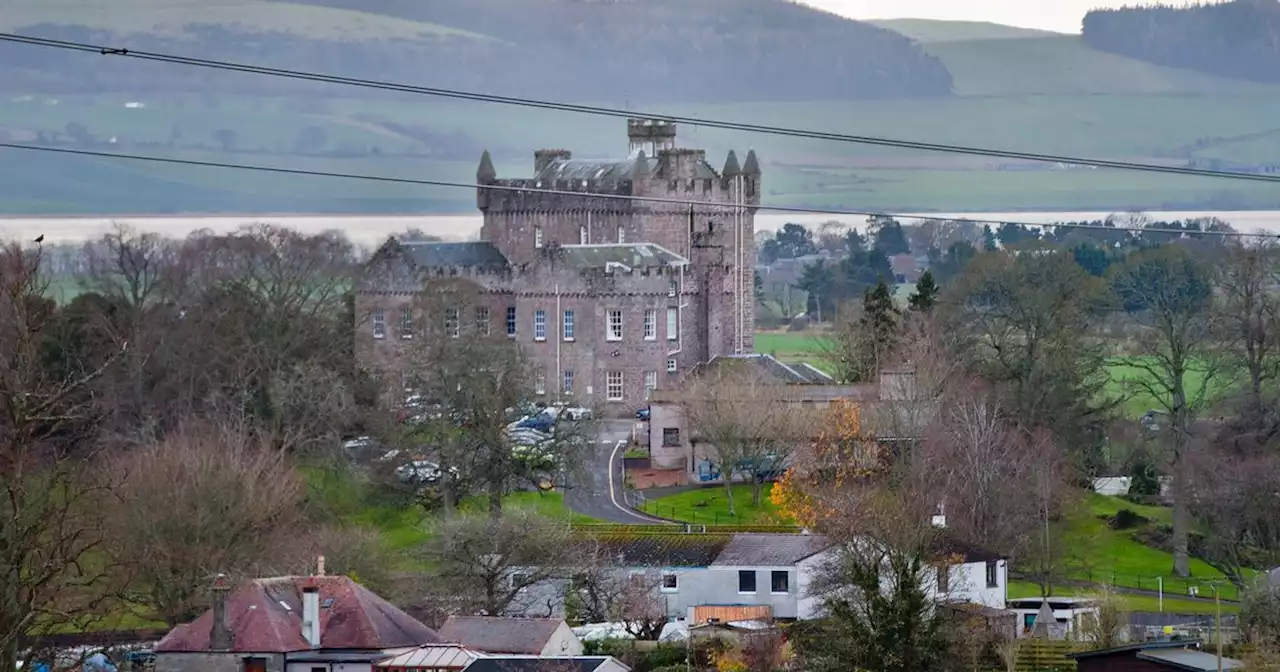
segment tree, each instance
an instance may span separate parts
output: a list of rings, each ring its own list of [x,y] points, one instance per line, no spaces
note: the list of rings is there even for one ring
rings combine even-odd
[[[908,299],[909,306],[912,311],[923,313],[931,313],[937,302],[940,290],[930,270],[925,270],[916,284],[916,290]]]
[[[559,579],[573,563],[565,554],[572,546],[569,527],[566,523],[542,517],[530,509],[516,508],[497,518],[483,514],[466,513],[438,521],[432,531],[432,539],[421,549],[425,560],[430,563],[431,592],[455,598],[461,611],[471,615],[500,616],[506,614],[537,613],[542,601],[557,597],[537,589],[555,579]]]
[[[885,255],[890,256],[910,253],[911,249],[902,226],[898,221],[892,218],[880,217],[873,217],[869,222],[869,228],[875,240],[874,248],[882,251]]]
[[[216,130],[213,135],[223,152],[230,152],[234,150],[237,144],[238,136],[234,130],[224,128]]]
[[[13,243],[0,249],[0,555],[0,669],[15,669],[25,664],[22,639],[67,627],[89,628],[107,612],[115,592],[111,587],[111,565],[99,554],[104,541],[103,504],[112,484],[96,469],[98,453],[94,446],[95,417],[88,402],[90,386],[115,361],[110,358],[94,368],[66,373],[47,368],[42,350],[52,335],[56,308],[47,298],[49,287],[42,249],[24,249]]]
[[[939,282],[948,282],[960,274],[966,266],[978,253],[975,247],[967,241],[959,241],[946,248],[945,252],[938,252],[935,248],[929,251],[930,272],[935,274]]]
[[[656,571],[637,572],[619,563],[610,543],[593,537],[578,540],[575,545],[575,561],[566,599],[566,613],[575,614],[584,623],[621,623],[628,634],[640,640],[656,641],[669,620],[665,602],[660,591],[663,579],[662,574]]]
[[[1280,487],[1280,457],[1268,450],[1251,449],[1243,453],[1221,446],[1197,445],[1193,453],[1187,457],[1187,469],[1197,475],[1189,483],[1189,514],[1205,533],[1204,558],[1239,587],[1244,587],[1247,570],[1254,568],[1269,568],[1280,564],[1280,504],[1274,495]]]
[[[835,277],[832,269],[822,260],[805,265],[801,275],[794,287],[807,293],[807,304],[806,313],[821,323],[824,313],[829,316],[835,314]]]
[[[1271,383],[1280,376],[1280,301],[1272,290],[1280,276],[1280,248],[1269,242],[1249,247],[1237,245],[1228,248],[1223,255],[1217,287],[1222,299],[1219,327],[1222,353],[1229,368],[1243,372],[1247,377],[1247,383],[1239,393],[1236,402],[1240,408],[1237,433],[1253,437],[1254,443],[1265,443],[1280,430],[1280,418],[1275,417],[1276,399]]]
[[[732,490],[735,475],[742,475],[752,487],[752,504],[760,506],[765,482],[772,475],[780,473],[789,462],[795,445],[805,440],[803,424],[797,418],[801,416],[795,404],[787,400],[787,387],[767,377],[747,363],[726,362],[722,367],[705,371],[688,385],[682,394],[684,411],[698,455],[714,465],[722,475],[730,515],[737,515]]]
[[[825,346],[829,360],[835,362],[840,379],[855,383],[863,383],[877,380],[882,368],[895,352],[901,340],[901,314],[887,285],[882,281],[872,290],[864,291],[862,309],[854,320],[845,320],[836,330],[832,341]]]
[[[112,471],[122,484],[116,491],[112,530],[114,555],[127,570],[139,595],[138,602],[170,627],[193,619],[206,609],[207,576],[220,573],[239,578],[264,575],[285,562],[278,550],[288,548],[302,522],[303,485],[282,453],[246,428],[226,422],[220,425],[192,422],[160,441],[128,450],[113,460]]]
[[[763,244],[760,251],[763,261],[767,264],[780,259],[792,259],[809,255],[816,254],[817,250],[814,240],[813,231],[799,224],[788,223],[778,230],[774,237]]]
[[[1130,379],[1131,384],[1163,407],[1169,420],[1167,434],[1174,506],[1172,543],[1175,575],[1189,576],[1188,536],[1190,524],[1188,482],[1183,463],[1191,444],[1193,423],[1207,401],[1209,386],[1215,372],[1211,362],[1213,336],[1218,320],[1212,300],[1213,280],[1210,268],[1180,245],[1166,245],[1137,252],[1112,270],[1111,279],[1121,303],[1138,331],[1137,344],[1140,356],[1128,360],[1143,375]],[[1190,379],[1194,372],[1204,373],[1199,383]]]

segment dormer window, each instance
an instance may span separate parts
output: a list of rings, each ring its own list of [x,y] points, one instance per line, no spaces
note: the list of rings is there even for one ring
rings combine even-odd
[[[541,226],[534,226],[534,238],[535,248],[543,248],[543,231]]]

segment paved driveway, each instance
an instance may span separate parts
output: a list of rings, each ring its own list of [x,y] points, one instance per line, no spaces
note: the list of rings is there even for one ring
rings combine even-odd
[[[622,461],[627,445],[631,438],[635,422],[627,420],[604,420],[599,422],[597,441],[581,472],[572,479],[566,497],[566,503],[574,512],[611,523],[630,524],[669,524],[663,521],[632,510],[624,504],[623,495],[624,491]]]

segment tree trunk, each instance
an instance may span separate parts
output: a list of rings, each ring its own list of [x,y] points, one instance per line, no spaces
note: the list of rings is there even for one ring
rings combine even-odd
[[[732,485],[732,472],[721,474],[724,480],[726,499],[728,506],[729,515],[736,516],[736,512],[733,498]]]
[[[755,477],[753,486],[752,501],[753,506],[759,509],[762,505],[762,496],[764,488],[764,480],[759,477]]]
[[[1176,577],[1190,577],[1189,566],[1189,547],[1188,542],[1190,523],[1190,519],[1184,470],[1180,457],[1175,457],[1173,468],[1171,489],[1173,496],[1172,550],[1174,559],[1173,570]]]
[[[488,487],[489,503],[489,509],[491,517],[495,519],[501,518],[502,514],[503,500],[504,489],[502,479],[492,479]]]

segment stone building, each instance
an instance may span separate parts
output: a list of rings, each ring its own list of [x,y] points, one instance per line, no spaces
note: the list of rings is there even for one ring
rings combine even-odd
[[[419,297],[428,283],[453,282],[474,290],[473,305],[443,309],[447,337],[465,337],[468,329],[484,334],[505,334],[525,347],[535,365],[538,394],[571,396],[577,403],[608,406],[625,415],[644,403],[654,389],[672,389],[686,371],[715,357],[752,352],[754,319],[754,218],[761,191],[760,166],[753,150],[741,165],[732,151],[721,171],[711,167],[703,150],[677,148],[675,123],[636,119],[628,120],[629,155],[619,160],[579,160],[565,150],[537,150],[531,178],[499,179],[488,152],[482,156],[477,174],[477,205],[484,216],[480,243],[387,242],[367,265],[357,291],[357,356],[367,368],[393,374],[401,365],[406,343],[423,334],[422,319]]]

